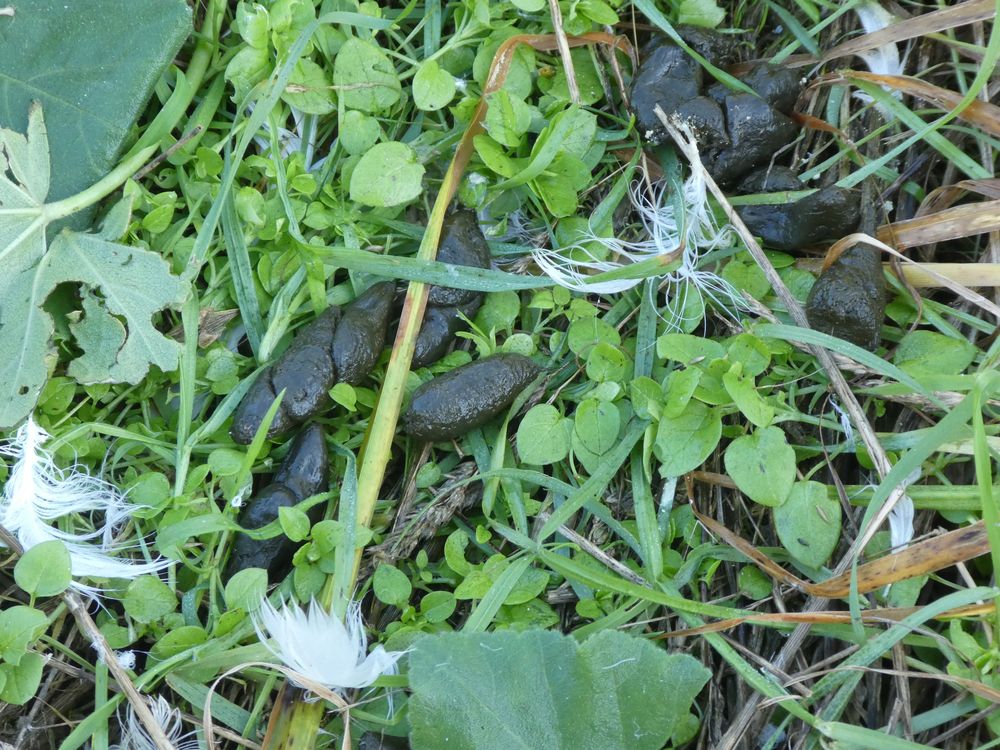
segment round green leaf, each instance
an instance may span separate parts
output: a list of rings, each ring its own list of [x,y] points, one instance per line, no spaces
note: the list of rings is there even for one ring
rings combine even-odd
[[[729,445],[724,454],[724,463],[727,472],[742,492],[755,501],[763,505],[774,507],[782,505],[787,499],[795,481],[796,460],[794,450],[788,444],[783,431],[775,426],[756,430],[753,434],[738,438]]]
[[[18,561],[14,569],[14,578],[18,586],[26,592],[34,596],[53,596],[61,593],[67,589],[72,581],[70,555],[64,544],[56,539],[35,545],[28,549]]]
[[[375,118],[355,110],[347,110],[340,124],[339,135],[339,141],[349,155],[359,155],[371,148],[378,140],[381,132],[378,122]]]
[[[227,608],[233,610],[238,608],[250,613],[258,609],[266,593],[268,581],[266,569],[252,567],[239,571],[233,575],[225,585],[224,596]]]
[[[373,589],[376,597],[382,602],[393,606],[402,607],[407,603],[412,592],[412,586],[406,575],[391,564],[383,563],[378,566],[373,577]]]
[[[308,536],[311,524],[309,519],[305,512],[295,507],[289,506],[283,506],[278,509],[279,518],[279,522],[284,533],[292,542],[301,542]]]
[[[418,197],[422,191],[422,179],[425,169],[418,161],[412,148],[400,142],[392,141],[375,145],[362,156],[351,175],[349,192],[352,200],[370,207],[390,207],[404,204]]]
[[[177,599],[174,593],[165,583],[155,576],[147,575],[135,579],[128,586],[123,602],[127,614],[140,623],[151,623],[174,611],[177,605]]]
[[[376,44],[352,36],[341,46],[334,63],[333,79],[340,97],[346,108],[374,114],[384,112],[401,98],[401,86],[398,77],[390,59]]]
[[[533,407],[527,412],[519,425],[516,438],[518,453],[523,463],[543,465],[555,463],[564,459],[569,451],[569,440],[563,425],[563,416],[553,405],[541,404]]]
[[[412,92],[414,102],[419,110],[434,111],[443,108],[453,99],[456,92],[455,78],[448,72],[440,67],[436,60],[426,60],[419,68],[413,79]]]
[[[715,448],[721,437],[722,422],[720,412],[699,401],[691,400],[678,417],[662,417],[658,426],[654,451],[661,464],[660,472],[664,476],[679,476],[700,467]]]
[[[420,602],[420,612],[428,623],[435,624],[443,622],[449,618],[455,611],[457,602],[455,596],[450,591],[434,591],[424,596]]]
[[[296,64],[282,97],[289,104],[302,112],[309,114],[321,115],[329,113],[336,108],[331,89],[331,85],[326,73],[322,67],[308,59],[300,59]]]
[[[825,486],[819,482],[808,481],[795,483],[786,501],[773,510],[775,526],[779,539],[791,555],[808,567],[817,568],[824,564],[833,552],[840,538],[841,526],[841,505],[836,499],[829,497]]]
[[[579,404],[574,417],[574,429],[582,445],[593,453],[600,455],[608,452],[618,441],[618,436],[620,425],[620,413],[614,404],[593,399],[588,399]]]
[[[620,382],[624,380],[629,366],[629,359],[619,348],[608,343],[603,342],[594,346],[587,356],[586,372],[588,377],[595,382],[615,381]]]

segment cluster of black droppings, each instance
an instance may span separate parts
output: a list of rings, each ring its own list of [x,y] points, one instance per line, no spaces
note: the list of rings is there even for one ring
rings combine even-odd
[[[279,508],[293,506],[312,496],[328,490],[328,453],[323,430],[319,425],[313,424],[303,429],[292,443],[287,455],[271,483],[255,494],[243,507],[238,520],[241,526],[248,529],[258,529],[279,518]],[[278,579],[288,572],[297,544],[283,534],[264,540],[255,540],[244,534],[237,534],[229,560],[226,577],[248,568],[255,567],[267,570],[272,579]],[[321,520],[323,504],[310,509],[309,516],[314,523]]]
[[[697,141],[702,164],[719,185],[743,194],[806,190],[807,186],[787,167],[773,165],[774,157],[797,138],[799,127],[791,116],[803,85],[796,72],[764,63],[752,64],[736,77],[756,94],[738,93],[708,76],[698,61],[666,37],[654,37],[641,53],[642,61],[632,83],[631,102],[641,136],[654,143],[663,140],[667,133],[654,109],[658,105],[665,115],[689,126]],[[877,348],[886,300],[885,282],[877,252],[858,245],[844,252],[817,281],[808,299],[807,314],[811,326],[869,349]],[[793,250],[846,236],[859,228],[861,209],[859,192],[830,185],[793,202],[741,206],[737,211],[752,233],[761,238],[765,246],[779,250]],[[716,67],[725,68],[736,60],[731,38],[703,28],[677,27],[685,43]]]
[[[519,393],[538,376],[541,368],[530,359],[516,354],[497,354],[451,370],[419,386],[413,393],[409,407],[401,419],[405,434],[423,440],[437,441],[458,437],[488,422],[508,408]]]

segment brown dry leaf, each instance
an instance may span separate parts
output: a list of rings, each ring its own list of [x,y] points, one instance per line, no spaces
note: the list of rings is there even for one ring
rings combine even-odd
[[[904,549],[858,567],[856,572],[858,593],[866,593],[903,580],[930,573],[991,552],[984,523],[980,522],[915,543]],[[744,554],[764,571],[780,582],[793,586],[813,596],[824,598],[841,598],[850,594],[851,572],[817,583],[812,583],[802,580],[782,567],[723,525],[695,510],[696,518],[712,533]]]
[[[841,57],[872,49],[888,44],[924,36],[928,34],[977,22],[992,19],[995,14],[995,5],[993,0],[969,0],[963,3],[900,21],[876,32],[856,37],[836,46],[823,55],[821,62],[826,62]],[[813,59],[800,64],[805,65],[815,64]]]
[[[216,341],[223,332],[230,321],[239,315],[239,309],[219,310],[206,308],[199,311],[198,336],[198,347],[206,348]],[[179,341],[184,341],[183,327],[178,325],[170,331],[169,335]]]
[[[994,178],[986,179],[966,179],[952,185],[941,186],[929,192],[918,208],[915,215],[920,216],[939,211],[949,207],[968,193],[972,192],[989,198],[1000,199],[1000,179]]]
[[[878,74],[862,71],[847,70],[840,72],[844,79],[850,81],[859,80],[877,84],[916,97],[946,110],[951,110],[959,106],[963,98],[960,94],[909,76],[898,76]],[[984,101],[973,100],[957,114],[957,117],[995,136],[1000,136],[1000,107]]]

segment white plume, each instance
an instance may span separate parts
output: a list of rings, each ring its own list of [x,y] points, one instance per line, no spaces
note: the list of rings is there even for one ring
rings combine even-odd
[[[131,578],[163,570],[170,561],[136,562],[111,556],[135,547],[115,542],[115,533],[128,520],[131,508],[121,491],[111,484],[86,472],[78,466],[60,469],[43,445],[50,436],[30,417],[10,442],[0,447],[0,454],[15,458],[0,504],[0,524],[16,537],[25,550],[52,539],[63,542],[70,554],[72,575],[76,578]],[[59,519],[65,519],[64,526],[78,523],[79,519],[70,518],[75,514],[91,516],[92,529],[76,533],[65,531],[54,524]],[[73,587],[89,595],[98,592],[96,588],[74,581]]]
[[[396,663],[405,652],[388,652],[380,645],[367,654],[367,639],[361,617],[359,603],[350,603],[345,621],[325,610],[313,599],[307,610],[295,604],[283,603],[278,610],[265,598],[253,616],[254,625],[259,638],[276,657],[289,668],[333,690],[368,687],[381,675],[395,673]]]
[[[150,711],[175,750],[198,750],[199,744],[196,738],[185,739],[180,711],[172,707],[165,698],[159,695],[155,701],[150,701]],[[126,711],[126,721],[120,722],[121,730],[120,744],[110,746],[109,750],[158,750],[156,745],[141,722],[137,719],[130,703]]]
[[[898,76],[903,74],[903,66],[897,45],[892,42],[873,49],[857,53],[863,60],[871,72],[882,75]],[[874,0],[867,0],[854,7],[854,11],[858,17],[866,33],[870,34],[885,28],[896,20],[893,15]],[[871,96],[863,92],[855,92],[854,96],[861,101],[872,102]],[[877,105],[880,112],[889,120],[894,116],[885,107]],[[897,98],[901,98],[901,92],[883,87],[887,91]]]

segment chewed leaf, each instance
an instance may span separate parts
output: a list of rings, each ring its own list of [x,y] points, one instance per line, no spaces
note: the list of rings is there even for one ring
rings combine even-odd
[[[84,382],[138,382],[153,364],[165,370],[175,369],[180,346],[156,330],[151,317],[158,311],[183,299],[184,289],[180,279],[170,274],[168,264],[157,254],[111,241],[123,228],[123,208],[113,209],[103,235],[64,230],[47,245],[46,229],[53,218],[45,203],[50,179],[47,135],[40,106],[31,107],[27,136],[0,128],[0,225],[0,261],[4,269],[0,283],[0,428],[9,428],[21,422],[35,404],[56,356],[51,343],[53,320],[42,307],[55,286],[68,282],[82,284],[84,319],[73,326],[85,354],[70,367],[70,373]]]

